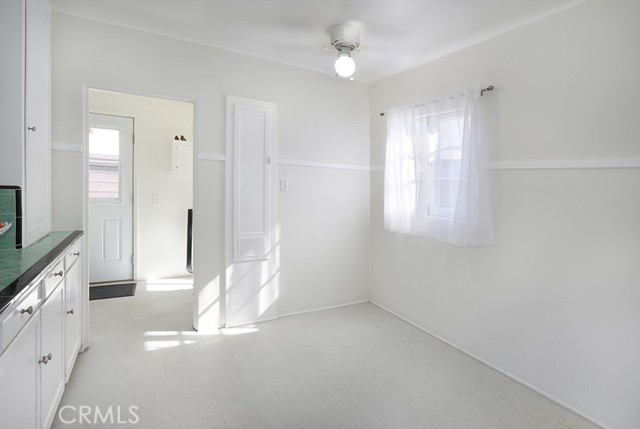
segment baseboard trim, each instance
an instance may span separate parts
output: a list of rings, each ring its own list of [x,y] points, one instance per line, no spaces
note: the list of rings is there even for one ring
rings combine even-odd
[[[238,324],[230,324],[232,325],[227,324],[219,328],[218,327],[218,331],[222,329],[229,329],[245,327],[266,322],[277,320],[278,316],[273,316],[275,317],[264,318],[252,321],[245,322]]]
[[[370,301],[368,300],[362,300],[330,306],[311,309],[277,315],[274,317],[252,321],[247,322],[240,324],[230,325],[226,325],[219,329],[239,327],[243,327],[249,325],[257,324],[276,320],[285,317],[304,314],[308,313],[339,308],[358,304],[367,303]]]
[[[439,340],[483,364],[503,374],[513,380],[532,390],[553,402],[591,422],[604,429],[614,429],[587,415],[583,412],[571,406],[551,395],[532,385],[526,381],[494,365],[444,338],[393,311],[373,300],[368,301],[381,309],[400,319],[431,336]]]
[[[368,300],[361,300],[347,303],[330,306],[311,309],[288,313],[283,314],[276,316],[279,318],[287,317],[315,312],[320,311],[334,309],[353,305],[367,303],[370,301]]]

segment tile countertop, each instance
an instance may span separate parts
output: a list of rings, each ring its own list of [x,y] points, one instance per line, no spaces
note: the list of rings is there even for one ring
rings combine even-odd
[[[83,231],[59,231],[52,232],[23,249],[14,249],[0,250],[0,314],[21,296],[22,292],[27,288],[34,279],[70,245],[79,237],[83,235]]]

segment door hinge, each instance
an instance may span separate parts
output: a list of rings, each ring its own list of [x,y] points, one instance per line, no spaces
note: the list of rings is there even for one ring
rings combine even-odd
[[[132,143],[135,144],[135,134],[132,134]]]

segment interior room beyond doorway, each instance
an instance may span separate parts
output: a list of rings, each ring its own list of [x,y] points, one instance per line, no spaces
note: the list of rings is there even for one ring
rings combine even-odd
[[[131,279],[101,278],[100,281],[141,280],[187,277],[192,276],[187,270],[187,211],[193,207],[193,103],[91,89],[89,93],[89,113],[107,116],[133,118],[133,203],[131,212],[132,226],[130,230],[122,228],[120,240],[125,242],[126,234],[131,234],[133,254],[131,258],[132,272]],[[91,212],[97,205],[89,194],[89,233],[98,229],[104,236],[107,229],[104,225],[91,225]],[[96,251],[104,255],[105,245]],[[89,161],[89,181],[91,181],[91,162]],[[116,243],[112,247],[120,249],[121,243]],[[101,245],[90,241],[89,246]]]

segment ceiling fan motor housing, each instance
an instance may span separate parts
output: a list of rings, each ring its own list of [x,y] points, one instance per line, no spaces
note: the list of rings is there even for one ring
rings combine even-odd
[[[329,28],[329,33],[331,41],[331,45],[337,50],[342,52],[343,50],[349,52],[355,49],[357,49],[360,43],[360,27],[354,23],[344,23],[342,24],[337,24]]]

